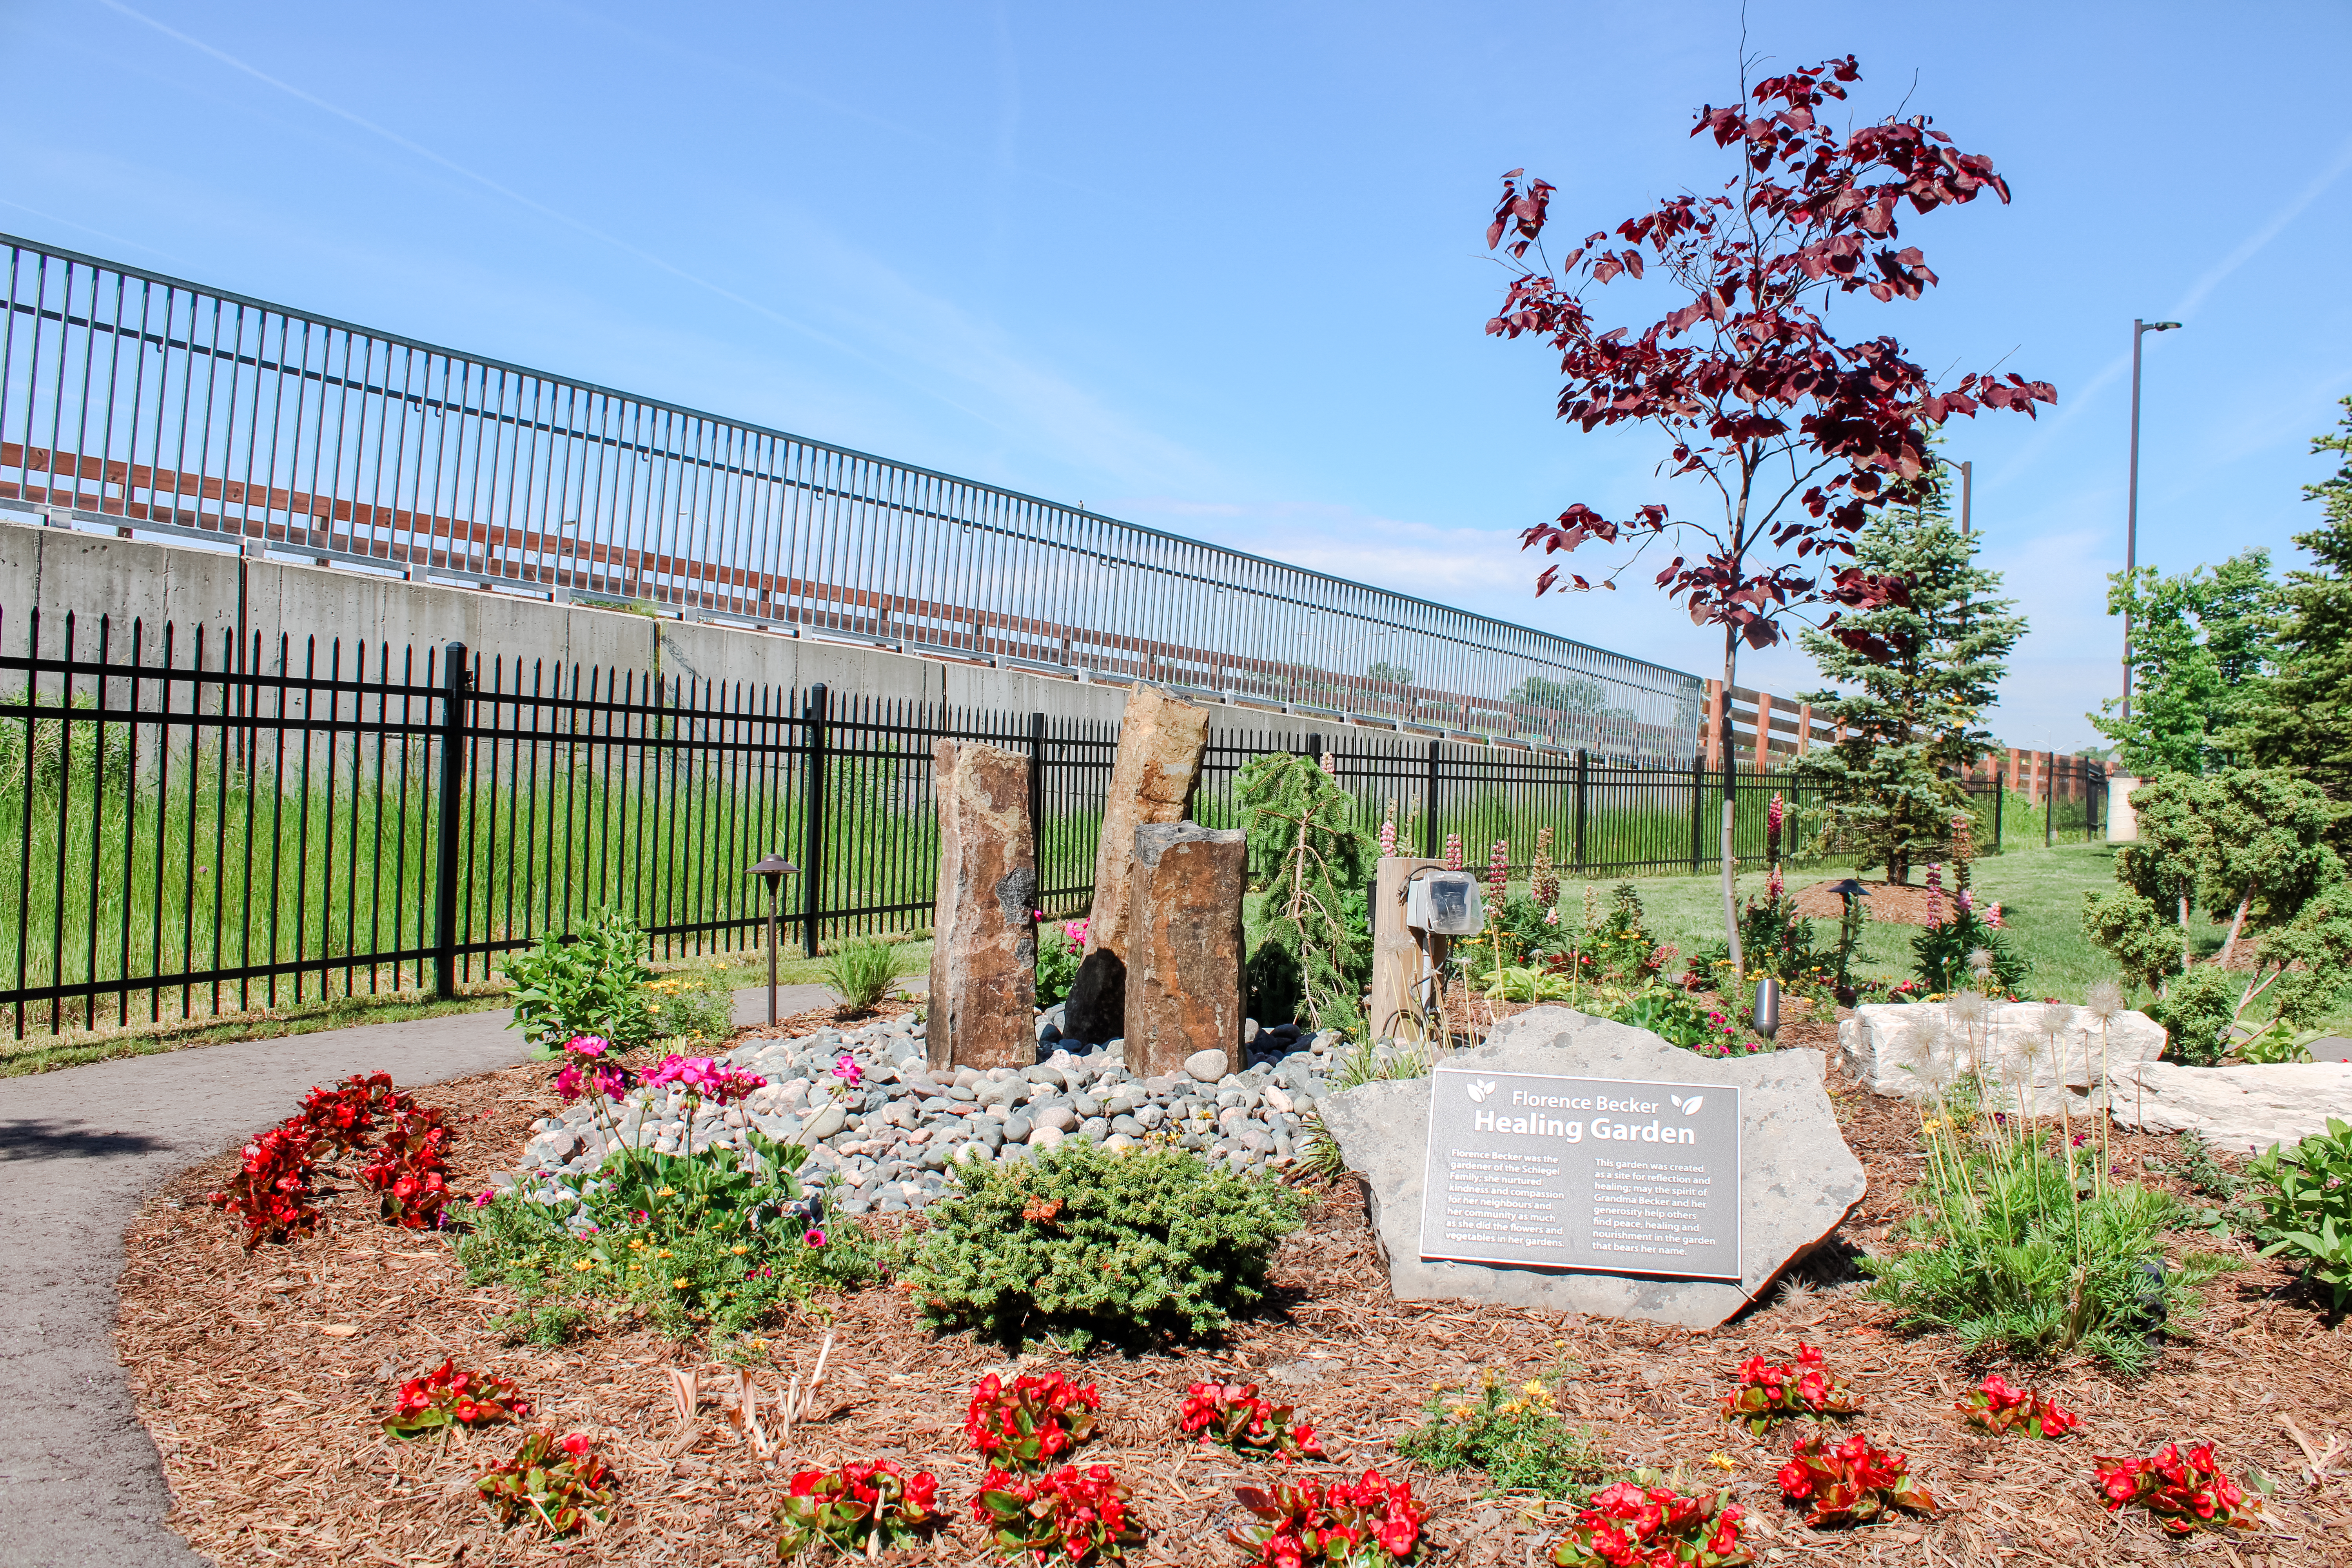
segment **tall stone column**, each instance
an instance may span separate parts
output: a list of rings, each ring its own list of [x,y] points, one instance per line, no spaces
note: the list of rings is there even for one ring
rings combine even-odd
[[[928,1010],[928,1059],[930,1067],[1026,1068],[1035,1063],[1034,988],[1035,928],[1031,917],[1037,886],[1029,805],[1029,761],[1024,755],[990,746],[941,741],[934,748],[934,785],[939,824],[939,866]]]
[[[1063,1033],[1095,1044],[1128,1034],[1125,999],[1136,831],[1145,825],[1174,823],[1182,817],[1199,775],[1208,721],[1207,709],[1168,698],[1156,689],[1139,685],[1128,700],[1100,829],[1086,951],[1065,1008]]]
[[[1135,833],[1128,952],[1126,1060],[1129,1072],[1139,1078],[1178,1075],[1192,1054],[1210,1048],[1223,1051],[1229,1071],[1238,1065],[1244,1010],[1243,897],[1246,885],[1246,834],[1241,830],[1213,830],[1186,821],[1140,826]]]

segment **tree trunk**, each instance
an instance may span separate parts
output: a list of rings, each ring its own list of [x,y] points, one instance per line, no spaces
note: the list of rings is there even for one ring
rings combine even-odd
[[[2251,883],[2238,904],[2230,930],[2218,961],[2221,967],[2226,968],[2232,955],[2246,917],[2254,888]]]
[[[2189,899],[2184,892],[2179,899],[2179,923],[2182,933],[2183,972],[2187,971],[2193,960],[2189,925]]]
[[[1736,1005],[1738,992],[1744,991],[1744,963],[1736,900],[1736,862],[1734,858],[1735,763],[1732,749],[1732,690],[1734,683],[1738,641],[1737,628],[1727,623],[1723,682],[1723,698],[1718,724],[1719,754],[1723,769],[1723,793],[1719,837],[1722,898],[1731,973],[1730,984],[1735,994],[1724,997],[1727,1005]]]

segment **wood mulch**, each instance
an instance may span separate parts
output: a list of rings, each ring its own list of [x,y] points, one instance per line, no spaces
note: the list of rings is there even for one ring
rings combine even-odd
[[[1170,1423],[1192,1380],[1256,1381],[1317,1422],[1337,1465],[1402,1469],[1438,1508],[1433,1529],[1442,1563],[1539,1568],[1564,1510],[1482,1496],[1477,1477],[1422,1473],[1391,1451],[1437,1385],[1464,1385],[1489,1366],[1515,1382],[1567,1367],[1559,1397],[1612,1462],[1679,1470],[1688,1487],[1729,1484],[1750,1507],[1765,1561],[1790,1564],[2167,1563],[2343,1565],[2352,1534],[2352,1460],[2306,1461],[2352,1429],[2352,1327],[2328,1328],[2278,1267],[2234,1246],[2242,1265],[2208,1289],[2209,1309],[2137,1383],[2069,1363],[2035,1379],[2085,1415],[2083,1432],[2061,1442],[1996,1441],[1969,1433],[1951,1405],[1983,1372],[1942,1338],[1893,1333],[1885,1310],[1858,1300],[1851,1258],[1884,1239],[1917,1168],[1916,1112],[1844,1081],[1832,1062],[1830,1086],[1847,1139],[1871,1173],[1864,1203],[1790,1290],[1714,1332],[1444,1302],[1398,1303],[1386,1290],[1354,1178],[1323,1191],[1310,1222],[1277,1255],[1280,1308],[1239,1326],[1225,1343],[1141,1357],[1096,1356],[1071,1369],[1101,1385],[1107,1429],[1081,1453],[1129,1480],[1151,1534],[1142,1563],[1237,1564],[1231,1487],[1260,1469],[1178,1443]],[[508,1343],[488,1321],[513,1304],[503,1289],[467,1286],[445,1240],[383,1226],[346,1201],[315,1238],[246,1253],[230,1218],[203,1205],[233,1163],[223,1158],[155,1194],[127,1234],[118,1346],[176,1498],[172,1524],[217,1563],[750,1564],[772,1560],[774,1508],[793,1468],[881,1457],[935,1470],[960,1510],[982,1474],[960,1435],[968,1387],[1007,1358],[965,1336],[922,1333],[902,1292],[876,1287],[831,1301],[837,1342],[816,1418],[766,1464],[704,1402],[682,1430],[671,1394],[673,1370],[717,1384],[732,1371],[642,1329],[600,1333],[557,1350]],[[1717,1415],[1735,1365],[1752,1352],[1786,1356],[1800,1336],[1822,1346],[1869,1402],[1857,1428],[1900,1450],[1948,1508],[1935,1521],[1815,1533],[1780,1502],[1771,1479],[1798,1432],[1755,1439]],[[593,1435],[616,1468],[623,1500],[613,1519],[569,1544],[497,1527],[475,1493],[473,1476],[513,1450],[518,1428],[401,1444],[377,1429],[399,1384],[451,1356],[520,1380],[543,1424]],[[2236,1542],[2169,1543],[2146,1519],[2104,1513],[2086,1484],[2094,1453],[2145,1453],[2169,1439],[2213,1438],[2230,1466],[2258,1466],[2279,1483],[2263,1531]],[[541,1066],[437,1085],[428,1095],[463,1126],[458,1182],[469,1188],[513,1156],[533,1118],[554,1108]],[[771,1387],[809,1370],[824,1328],[812,1321],[774,1326],[757,1375]],[[959,1565],[984,1562],[983,1540],[964,1510],[951,1535],[911,1557]],[[2118,1138],[2118,1168],[2171,1156],[2171,1138]]]
[[[1868,894],[1863,902],[1871,921],[1927,926],[1931,908],[1928,889],[1924,885],[1880,881],[1864,882]],[[1832,889],[1838,884],[1826,880],[1800,890],[1792,900],[1797,913],[1809,918],[1839,921],[1843,916],[1843,900]],[[1952,890],[1947,888],[1942,896],[1942,908],[1947,914],[1951,910]]]

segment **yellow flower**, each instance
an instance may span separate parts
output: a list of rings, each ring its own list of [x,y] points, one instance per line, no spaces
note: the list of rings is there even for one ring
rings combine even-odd
[[[1474,1408],[1466,1404],[1457,1405],[1449,1413],[1455,1420],[1465,1421],[1470,1420],[1474,1414]]]
[[[643,1237],[631,1238],[628,1244],[632,1250],[641,1249],[646,1245]]]
[[[1717,1451],[1707,1456],[1707,1462],[1727,1472],[1737,1469],[1737,1461],[1724,1452]]]
[[[689,1288],[690,1280],[685,1277],[679,1277],[673,1281],[673,1289],[682,1290]]]
[[[656,1196],[665,1197],[676,1195],[674,1189],[666,1186],[657,1192]]]
[[[1531,1400],[1549,1400],[1549,1392],[1543,1383],[1532,1380],[1523,1385],[1522,1392]]]
[[[667,1258],[672,1257],[672,1252],[668,1249],[659,1249],[656,1256],[663,1258]]]
[[[730,1248],[732,1254],[739,1257],[746,1255],[749,1249],[746,1246],[737,1245]]]
[[[595,1260],[592,1258],[583,1258],[573,1265],[576,1271],[588,1271],[595,1267]]]

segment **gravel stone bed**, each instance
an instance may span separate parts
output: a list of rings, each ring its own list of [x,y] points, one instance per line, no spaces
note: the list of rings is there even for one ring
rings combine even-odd
[[[1222,1052],[1200,1052],[1179,1075],[1136,1079],[1126,1070],[1122,1040],[1094,1047],[1060,1037],[1058,1005],[1039,1016],[1037,1065],[930,1075],[919,1026],[906,1017],[782,1038],[755,1038],[726,1053],[725,1062],[764,1077],[768,1085],[732,1108],[703,1103],[688,1128],[686,1096],[675,1089],[631,1091],[613,1117],[617,1141],[599,1122],[604,1108],[588,1100],[535,1123],[518,1169],[491,1177],[493,1187],[519,1188],[538,1203],[572,1207],[596,1189],[595,1173],[619,1142],[668,1154],[742,1146],[747,1127],[779,1142],[810,1144],[803,1178],[834,1182],[835,1208],[847,1215],[914,1210],[941,1196],[956,1163],[1016,1160],[1074,1138],[1115,1150],[1161,1144],[1187,1149],[1240,1173],[1276,1171],[1295,1163],[1307,1132],[1302,1121],[1324,1094],[1342,1041],[1336,1030],[1312,1035],[1294,1025],[1246,1026],[1244,1070],[1221,1075]],[[855,1087],[835,1071],[845,1054],[859,1069]]]

